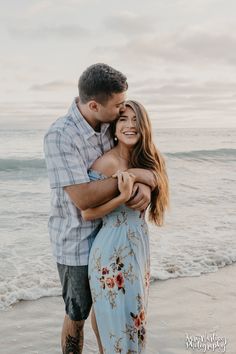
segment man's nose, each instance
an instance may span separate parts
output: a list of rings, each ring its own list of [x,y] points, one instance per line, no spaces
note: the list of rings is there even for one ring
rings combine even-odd
[[[119,111],[120,114],[123,114],[125,110],[125,104],[122,104]]]

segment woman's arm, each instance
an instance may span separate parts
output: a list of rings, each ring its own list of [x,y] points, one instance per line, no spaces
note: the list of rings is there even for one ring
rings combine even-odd
[[[108,214],[122,204],[129,200],[132,193],[135,176],[126,172],[121,172],[117,174],[118,182],[118,186],[120,193],[121,194],[112,199],[104,204],[94,208],[90,208],[81,211],[81,214],[84,220],[88,221],[100,218]]]
[[[86,221],[97,219],[102,217],[108,214],[122,204],[124,204],[126,201],[123,196],[120,195],[112,199],[104,204],[94,208],[90,208],[81,211],[82,218]]]

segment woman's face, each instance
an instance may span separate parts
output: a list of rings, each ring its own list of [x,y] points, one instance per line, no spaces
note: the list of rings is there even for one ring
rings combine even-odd
[[[133,146],[139,141],[140,135],[140,134],[137,128],[135,112],[129,107],[126,107],[124,113],[122,113],[122,114],[117,121],[115,134],[119,142],[129,146]]]

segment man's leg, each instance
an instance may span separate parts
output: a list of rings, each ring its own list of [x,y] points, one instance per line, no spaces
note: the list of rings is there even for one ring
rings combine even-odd
[[[88,277],[88,266],[70,266],[58,264],[57,265],[62,286],[62,293],[65,304],[65,308],[66,314],[64,320],[61,338],[62,354],[81,354],[83,347],[83,331],[84,323],[88,316],[92,305],[92,301]]]
[[[97,339],[98,347],[99,345],[99,350],[100,354],[103,354],[103,349],[99,333],[96,319],[94,311],[94,309],[92,306],[91,317],[91,324]]]
[[[79,321],[74,321],[70,319],[68,315],[65,315],[62,331],[61,337],[61,341],[62,353],[65,354],[80,354],[82,353],[84,337],[83,330],[85,320]]]

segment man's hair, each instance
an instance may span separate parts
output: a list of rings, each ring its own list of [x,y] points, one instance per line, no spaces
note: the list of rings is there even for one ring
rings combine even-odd
[[[78,87],[79,89],[79,95],[81,103],[86,103],[91,100],[94,100],[104,105],[114,93],[120,93],[126,91],[128,87],[127,80],[125,75],[106,64],[101,63],[97,63],[88,67],[82,74],[79,79]]]

